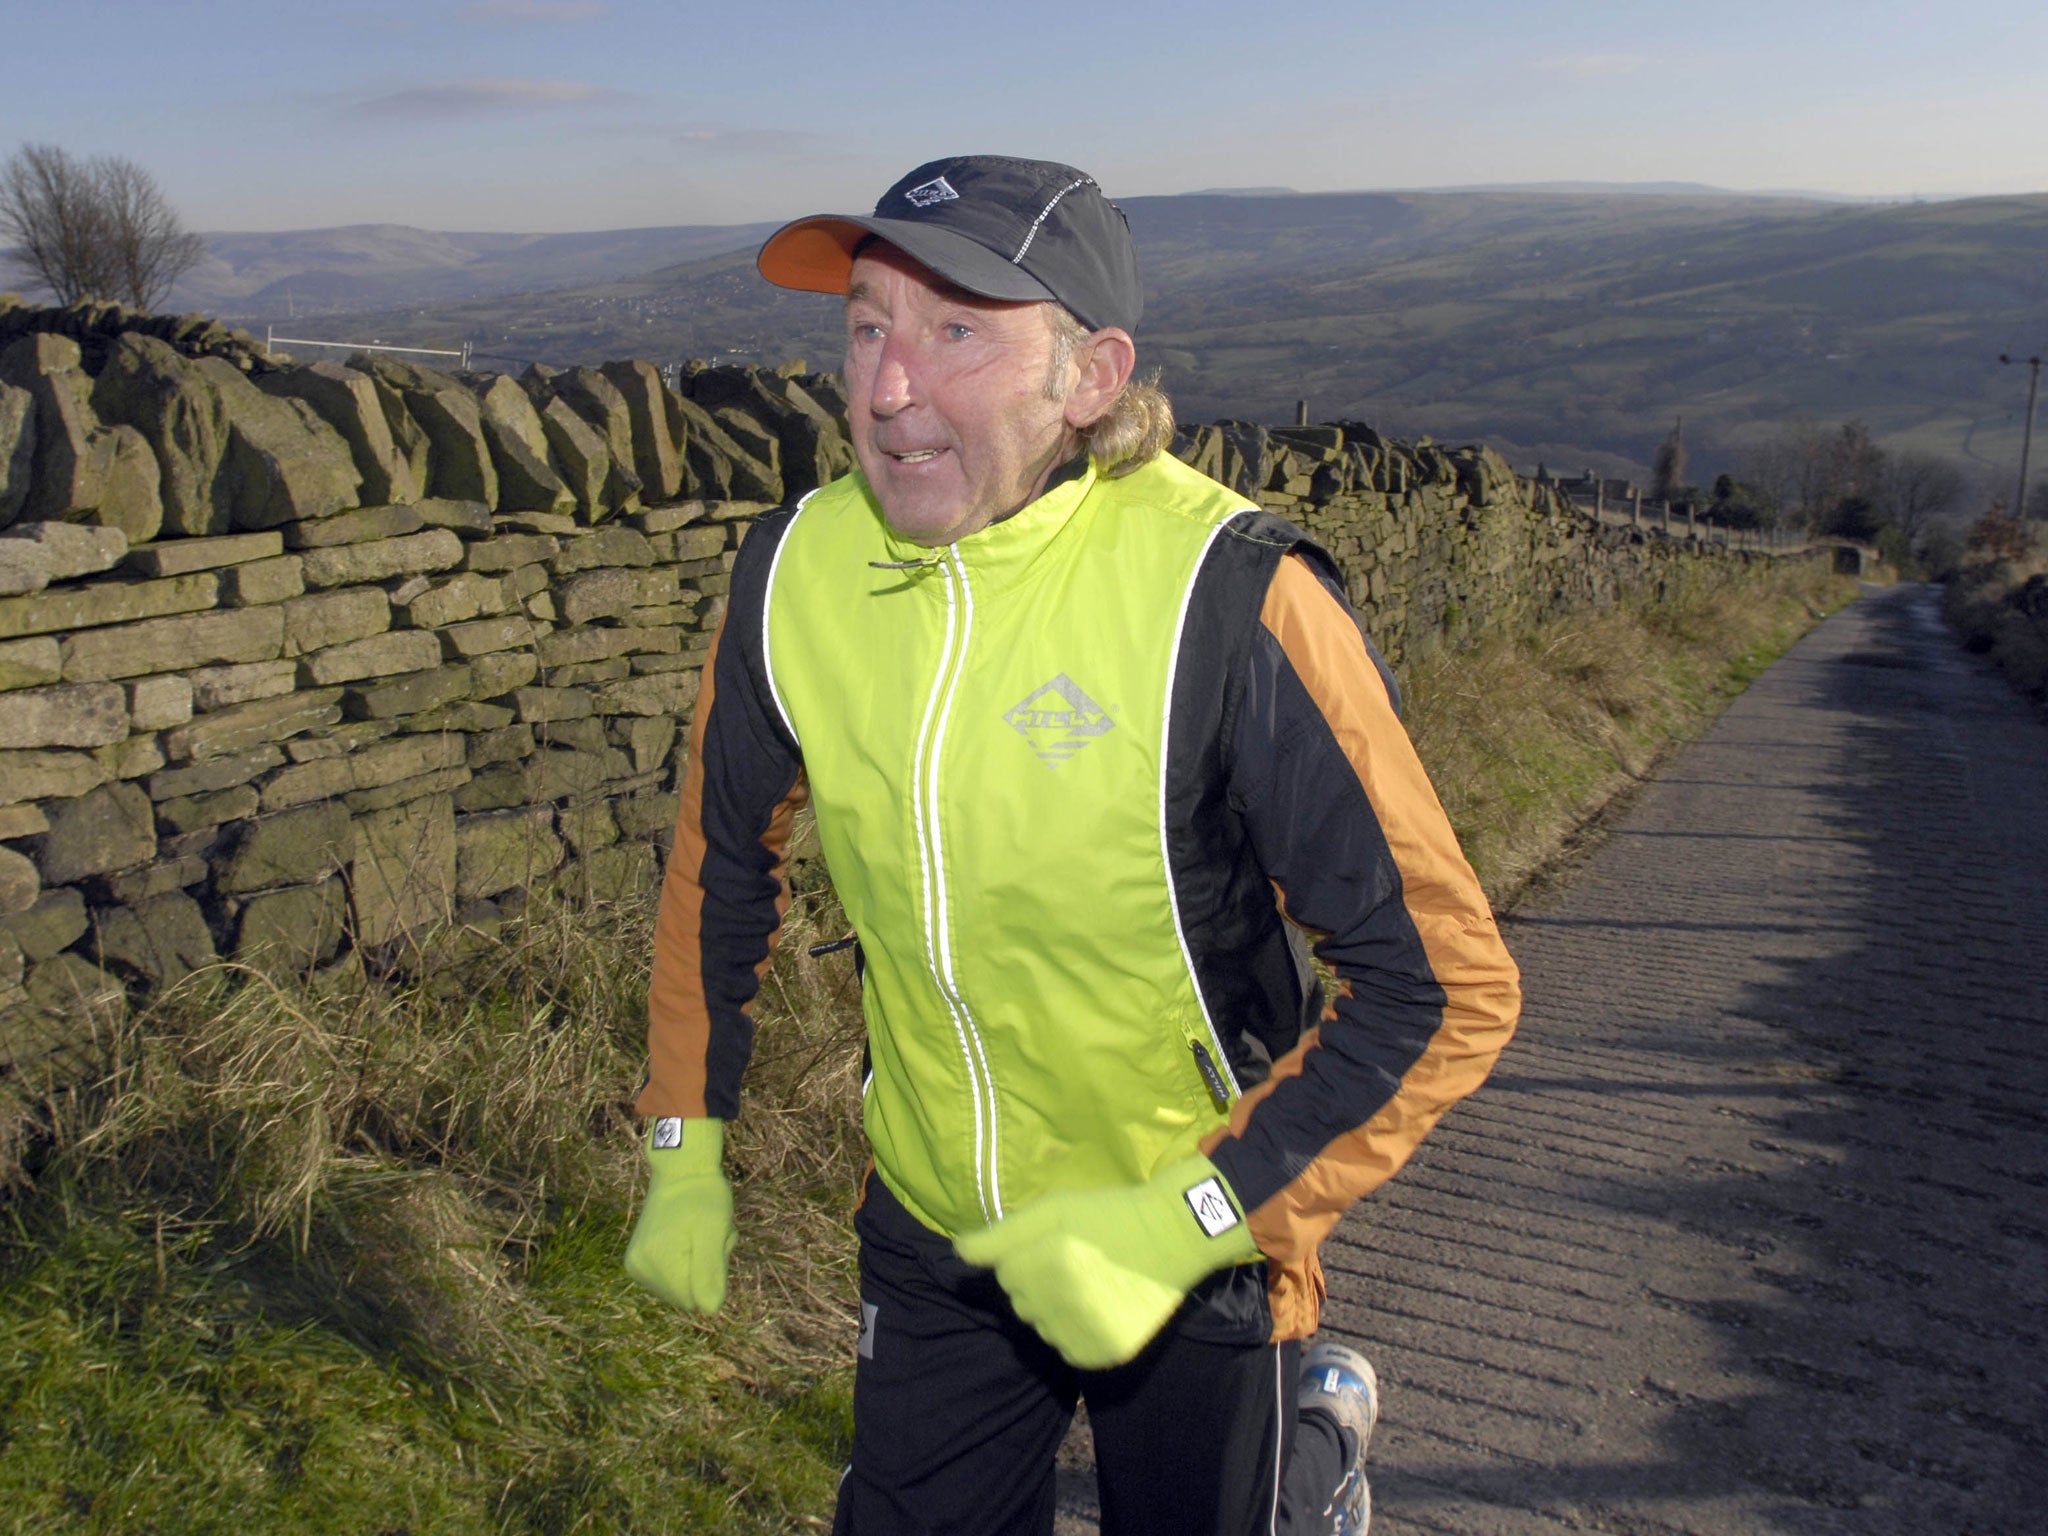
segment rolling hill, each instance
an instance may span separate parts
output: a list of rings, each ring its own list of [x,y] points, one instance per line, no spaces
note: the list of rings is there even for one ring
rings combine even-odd
[[[1885,206],[1727,193],[1551,190],[1290,194],[1259,191],[1126,200],[1147,279],[1148,309],[1139,339],[1186,419],[1288,420],[1302,397],[1317,419],[1360,418],[1400,435],[1488,441],[1522,464],[1640,470],[1674,417],[1683,416],[1695,468],[1719,466],[1793,417],[1865,420],[1886,443],[1946,453],[1995,484],[2017,460],[2024,378],[1995,359],[2048,347],[2048,195]],[[834,301],[770,289],[753,274],[751,251],[763,231],[731,229],[722,254],[711,231],[686,232],[707,245],[641,276],[454,302],[412,301],[347,321],[353,336],[429,345],[471,340],[484,367],[632,356],[836,364],[841,343]]]
[[[271,233],[210,233],[207,258],[176,285],[172,306],[205,311],[239,323],[332,315],[397,306],[457,301],[586,283],[758,244],[775,225],[685,226],[558,234],[451,233],[382,224]]]

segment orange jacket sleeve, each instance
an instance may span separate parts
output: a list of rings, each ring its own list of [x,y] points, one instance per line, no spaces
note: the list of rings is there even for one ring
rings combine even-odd
[[[1305,932],[1340,984],[1322,1017],[1234,1107],[1229,1124],[1206,1147],[1246,1207],[1259,1248],[1278,1265],[1302,1265],[1348,1206],[1397,1172],[1446,1109],[1481,1083],[1513,1031],[1520,1003],[1518,975],[1477,882],[1397,715],[1392,689],[1344,600],[1298,555],[1279,560],[1255,630],[1230,755],[1231,793],[1285,917]]]
[[[773,547],[787,525],[786,514],[761,518],[751,530],[735,567],[728,609],[706,660],[691,729],[674,846],[666,866],[656,927],[648,1006],[649,1075],[635,1105],[639,1114],[731,1118],[738,1112],[740,1081],[752,1051],[754,1002],[789,900],[785,871],[792,819],[808,798],[801,756],[768,687],[760,630],[761,601]]]

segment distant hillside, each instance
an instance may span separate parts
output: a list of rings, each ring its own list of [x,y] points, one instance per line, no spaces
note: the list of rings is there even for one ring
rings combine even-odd
[[[1644,463],[1674,417],[1683,415],[1697,464],[1802,413],[1824,420],[1858,416],[1895,445],[1929,448],[2003,475],[2017,459],[2022,390],[1996,354],[2048,345],[2048,196],[1871,208],[1768,199],[1449,194],[1301,201],[1285,226],[1240,204],[1161,203],[1133,211],[1154,293],[1145,334],[1177,397],[1200,416],[1229,410],[1272,421],[1306,395],[1316,416],[1363,416],[1400,433],[1485,438],[1514,457],[1568,467],[1577,448],[1605,448]]]
[[[1359,417],[1398,434],[1486,440],[1526,465],[1645,467],[1656,442],[1682,414],[1696,469],[1715,465],[1793,416],[1864,419],[1888,443],[1945,452],[1995,479],[2017,462],[2022,386],[1995,356],[2048,346],[2048,195],[1904,205],[1826,203],[1784,196],[1628,191],[1278,194],[1262,191],[1127,200],[1149,292],[1140,341],[1187,419],[1287,420],[1303,396],[1317,418]],[[751,251],[765,225],[726,246],[629,279],[367,315],[349,322],[390,342],[474,342],[485,367],[637,356],[836,364],[841,345],[834,301],[770,289],[752,272]]]
[[[264,321],[463,300],[594,282],[758,244],[775,225],[685,226],[561,234],[451,233],[384,224],[273,233],[212,233],[205,236],[209,256],[179,283],[171,304],[239,320],[258,318]]]

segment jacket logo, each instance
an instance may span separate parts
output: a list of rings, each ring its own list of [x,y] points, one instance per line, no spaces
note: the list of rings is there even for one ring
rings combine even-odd
[[[1022,734],[1040,759],[1049,763],[1066,761],[1093,740],[1112,730],[1116,722],[1063,672],[1050,680],[1005,713],[1004,719]]]
[[[862,1301],[860,1306],[861,1318],[857,1344],[858,1356],[871,1359],[875,1358],[876,1335],[878,1320],[878,1304]]]
[[[903,196],[914,206],[921,209],[949,200],[959,200],[959,195],[942,175],[908,190]]]
[[[1240,1220],[1218,1178],[1211,1176],[1184,1191],[1184,1198],[1205,1234],[1212,1239],[1236,1227]]]

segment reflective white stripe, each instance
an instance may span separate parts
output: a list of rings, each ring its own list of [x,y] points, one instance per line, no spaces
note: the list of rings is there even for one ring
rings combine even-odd
[[[1274,1344],[1276,1397],[1274,1420],[1274,1447],[1273,1458],[1274,1472],[1271,1514],[1269,1521],[1269,1536],[1279,1536],[1279,1517],[1282,1477],[1282,1454],[1286,1448],[1282,1441],[1282,1430],[1286,1404],[1284,1370],[1284,1356],[1282,1346]]]
[[[1174,879],[1167,814],[1167,802],[1173,694],[1185,624],[1195,588],[1210,549],[1225,526],[1221,520],[1210,530],[1185,588],[1175,625],[1166,681],[1165,704],[1162,713],[1158,804],[1162,859],[1176,938],[1213,1047],[1215,1065],[1228,1083],[1233,1100],[1242,1092],[1219,1036],[1187,943]]]
[[[997,1097],[981,1037],[961,994],[953,968],[936,772],[970,641],[974,610],[971,586],[956,547],[949,547],[945,556],[960,585],[963,616],[958,654],[931,748],[931,769],[924,782],[929,809],[932,856],[939,886],[937,949],[941,973],[941,988],[958,1029],[964,1028],[980,1067],[980,1079],[987,1095],[988,1131],[986,1160],[977,1162],[977,1179],[986,1184],[985,1215],[992,1206],[994,1220],[1003,1217],[999,1167],[1000,1128]]]
[[[764,586],[761,623],[761,640],[764,669],[773,702],[792,740],[797,742],[801,752],[801,742],[775,680],[770,648],[770,615],[773,605],[775,577],[780,561],[789,544],[795,523],[809,500],[818,492],[814,489],[798,501],[777,545]]]
[[[1083,177],[1066,186],[1051,199],[1034,220],[1017,252],[1011,259],[1013,264],[1020,264],[1033,242],[1040,227],[1062,199],[1072,191],[1082,186],[1091,184],[1093,178]]]
[[[943,910],[943,895],[939,887],[941,874],[936,865],[936,818],[929,833],[926,826],[926,792],[928,745],[933,736],[934,722],[954,655],[955,627],[954,571],[942,561],[947,603],[945,642],[915,747],[912,784],[912,817],[918,844],[923,885],[927,961],[936,986],[949,1009],[969,1075],[974,1108],[974,1160],[977,1198],[985,1220],[994,1220],[983,1184],[983,1086],[961,1017],[948,990],[940,964],[937,940],[937,912]]]

